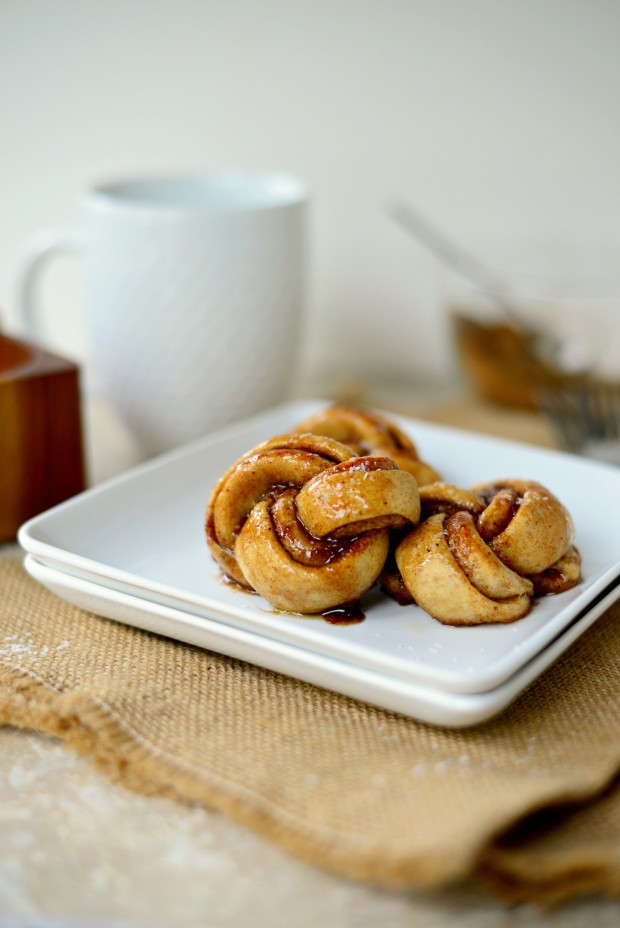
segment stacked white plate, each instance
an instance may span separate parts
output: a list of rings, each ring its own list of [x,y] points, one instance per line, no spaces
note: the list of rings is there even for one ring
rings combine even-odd
[[[315,401],[283,406],[223,430],[138,467],[32,519],[21,528],[18,539],[27,554],[25,565],[31,575],[64,599],[97,615],[235,657],[433,724],[455,727],[480,723],[503,710],[562,653],[620,596],[620,469],[584,459],[389,415],[415,441],[421,457],[434,465],[444,479],[460,486],[511,477],[536,480],[547,486],[569,509],[576,524],[576,542],[582,554],[583,581],[569,592],[539,599],[528,616],[512,624],[457,628],[442,625],[416,606],[401,606],[376,590],[364,602],[365,621],[350,625],[331,625],[322,618],[277,613],[266,601],[224,583],[205,545],[204,528],[205,503],[216,480],[238,457],[263,440],[284,433],[324,404]]]

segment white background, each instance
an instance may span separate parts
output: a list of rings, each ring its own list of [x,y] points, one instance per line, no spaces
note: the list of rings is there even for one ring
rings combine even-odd
[[[620,231],[620,3],[609,0],[214,0],[1,0],[0,5],[0,311],[6,328],[17,329],[15,278],[25,244],[35,229],[74,222],[80,190],[88,180],[112,175],[233,168],[290,170],[306,178],[312,192],[310,281],[305,366],[312,379],[354,376],[418,380],[448,373],[445,315],[437,291],[435,262],[385,217],[385,202],[395,194],[405,196],[483,255],[515,242],[537,246],[597,241],[619,246]],[[49,344],[79,358],[85,353],[78,274],[68,262],[61,262],[46,277],[46,306]]]

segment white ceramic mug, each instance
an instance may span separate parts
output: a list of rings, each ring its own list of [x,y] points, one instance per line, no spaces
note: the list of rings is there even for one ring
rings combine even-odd
[[[36,336],[41,314],[35,296],[38,274],[49,258],[67,249],[77,253],[82,264],[87,331],[101,386],[147,455],[159,453],[286,398],[296,360],[304,300],[305,219],[307,195],[304,183],[291,175],[230,173],[200,177],[163,177],[96,184],[84,194],[81,225],[77,231],[39,234],[29,252],[21,279],[21,310],[25,327]]]

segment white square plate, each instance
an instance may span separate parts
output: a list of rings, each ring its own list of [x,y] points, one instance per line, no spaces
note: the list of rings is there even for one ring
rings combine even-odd
[[[269,669],[436,725],[455,727],[470,726],[488,720],[506,707],[580,636],[608,607],[618,596],[618,579],[582,614],[572,620],[562,633],[507,680],[492,690],[480,693],[453,693],[407,681],[389,674],[370,670],[231,626],[142,599],[65,573],[45,565],[29,554],[25,560],[26,570],[53,592],[77,606],[104,617],[162,635],[179,638],[188,643],[265,667]]]
[[[507,681],[609,591],[620,574],[620,534],[616,530],[620,483],[620,469],[567,455],[394,416],[390,416],[414,439],[422,457],[438,469],[445,479],[462,486],[515,476],[542,482],[565,503],[575,519],[577,544],[583,557],[583,580],[574,590],[539,600],[528,616],[512,624],[459,628],[444,626],[415,606],[402,607],[378,592],[370,593],[364,605],[366,620],[357,625],[334,626],[317,617],[303,617],[275,612],[267,602],[223,583],[205,545],[203,524],[206,500],[215,481],[234,460],[262,440],[286,431],[325,403],[292,403],[228,428],[132,470],[27,522],[18,535],[23,548],[45,566],[102,587],[200,619],[214,620],[281,644],[304,649],[355,671],[377,673],[405,683],[457,694],[484,693]],[[185,640],[183,623],[178,623],[176,638]]]

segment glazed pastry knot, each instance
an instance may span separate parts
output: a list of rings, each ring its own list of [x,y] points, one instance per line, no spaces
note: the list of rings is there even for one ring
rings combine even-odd
[[[574,533],[572,518],[561,502],[539,483],[520,480],[504,480],[463,489],[439,482],[420,489],[423,522],[399,542],[395,554],[395,560],[405,586],[414,600],[428,613],[446,624],[465,625],[493,622],[510,622],[525,615],[530,609],[532,596],[569,589],[579,578],[579,557],[572,544]]]
[[[418,487],[412,475],[399,469],[391,459],[377,456],[355,456],[351,449],[333,439],[310,434],[280,436],[258,446],[239,459],[215,485],[207,507],[207,539],[211,552],[226,575],[245,588],[256,590],[277,608],[293,612],[315,613],[358,600],[375,582],[384,565],[389,547],[389,530],[417,523],[420,511]]]

